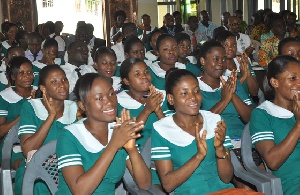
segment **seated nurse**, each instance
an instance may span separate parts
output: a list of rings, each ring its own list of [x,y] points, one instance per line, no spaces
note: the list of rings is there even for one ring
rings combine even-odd
[[[150,69],[149,70],[151,74],[152,79],[152,83],[157,89],[164,90],[165,88],[165,79],[166,71],[167,71],[172,68],[185,69],[190,70],[188,71],[193,71],[190,67],[178,62],[177,61],[178,58],[177,53],[178,46],[176,41],[172,35],[166,34],[161,34],[157,39],[156,45],[158,54],[159,61],[156,61],[150,64],[149,65]]]
[[[116,92],[120,91],[121,87],[121,80],[119,76],[114,76],[116,72],[117,66],[117,58],[115,52],[111,48],[105,47],[99,47],[96,51],[93,57],[94,61],[94,68],[97,70],[98,74],[104,77],[109,78],[111,79],[113,88]]]
[[[148,67],[145,62],[138,58],[128,58],[122,63],[120,71],[122,82],[122,86],[125,90],[118,94],[117,93],[118,103],[118,116],[121,116],[121,112],[123,108],[128,109],[133,117],[137,117],[137,121],[145,121],[145,126],[141,133],[142,137],[137,139],[137,143],[142,147],[146,141],[149,136],[151,136],[152,124],[159,119],[163,118],[168,111],[169,110],[167,104],[165,91],[161,90],[156,90],[151,83],[151,76],[148,70]]]
[[[249,122],[251,113],[253,109],[251,101],[247,93],[243,89],[239,81],[237,81],[237,74],[234,70],[229,77],[222,76],[226,68],[226,61],[225,50],[222,45],[218,41],[211,40],[204,43],[201,48],[199,55],[200,57],[200,61],[203,66],[203,73],[198,78],[199,84],[203,98],[202,102],[201,109],[205,110],[209,110],[214,113],[219,114],[223,117],[227,124],[227,130],[229,135],[232,139],[235,148],[239,148],[240,140],[245,124]]]
[[[208,111],[200,110],[202,98],[197,78],[190,72],[186,70],[175,69],[168,71],[166,78],[166,86],[167,98],[170,105],[174,106],[176,112],[174,115],[166,117],[158,121],[153,124],[151,157],[155,164],[163,189],[168,193],[173,191],[177,194],[205,194],[229,188],[234,188],[230,182],[233,176],[233,167],[230,159],[229,150],[232,146],[230,139],[226,134],[226,125],[219,115]]]
[[[59,188],[56,194],[115,194],[114,190],[117,182],[119,182],[124,174],[126,165],[140,189],[148,189],[151,185],[151,178],[150,171],[146,165],[136,146],[136,139],[140,137],[140,132],[144,125],[143,121],[137,122],[135,118],[131,118],[128,110],[122,110],[121,119],[117,118],[117,108],[118,104],[116,94],[110,82],[107,78],[100,76],[96,73],[87,73],[78,80],[76,84],[75,91],[78,101],[79,100],[78,104],[81,109],[85,111],[87,117],[71,125],[65,127],[58,139],[57,144],[57,149],[59,176]],[[117,124],[113,121],[117,120]]]
[[[274,102],[266,101],[252,111],[250,122],[250,130],[252,141],[259,153],[265,161],[267,166],[271,169],[273,174],[281,179],[283,191],[284,194],[299,194],[300,186],[300,168],[299,164],[300,160],[300,106],[300,62],[291,56],[284,55],[282,56],[278,56],[271,61],[268,66],[267,80],[275,93]]]
[[[35,97],[34,96],[35,91],[31,85],[33,81],[32,63],[25,57],[20,56],[18,57],[14,57],[10,62],[10,66],[6,69],[8,70],[7,74],[9,79],[12,86],[7,88],[0,92],[0,137],[2,140],[0,150],[0,155],[1,153],[0,159],[2,159],[2,151],[3,141],[5,137],[9,131],[13,126],[19,122],[21,109],[22,105],[30,99]],[[19,147],[14,147],[14,151],[12,157],[13,169],[17,169],[21,161],[23,155]],[[18,159],[19,161],[13,162]]]
[[[19,136],[24,157],[30,160],[30,156],[27,155],[31,151],[38,150],[43,145],[53,140],[56,140],[58,136],[63,130],[64,126],[68,125],[76,121],[77,106],[76,102],[67,100],[69,92],[69,83],[63,70],[57,65],[53,65],[49,66],[46,66],[40,70],[39,84],[39,88],[42,93],[42,99],[33,99],[29,100],[23,104],[20,115],[18,136]],[[16,171],[15,194],[21,194],[23,177],[25,170],[25,160],[23,160],[18,170]],[[36,182],[34,189],[34,194],[51,194],[47,187],[43,182]]]

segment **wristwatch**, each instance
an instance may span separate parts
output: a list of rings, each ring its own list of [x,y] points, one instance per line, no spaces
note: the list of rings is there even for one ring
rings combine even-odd
[[[229,154],[226,150],[224,155],[220,157],[216,155],[215,154],[216,159],[225,159],[228,155],[229,157]]]

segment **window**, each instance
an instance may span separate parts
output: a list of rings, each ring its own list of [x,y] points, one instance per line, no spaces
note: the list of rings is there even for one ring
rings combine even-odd
[[[157,0],[158,8],[158,24],[160,27],[163,26],[163,18],[167,13],[171,13],[172,14],[176,9],[176,1],[174,0]]]
[[[89,12],[95,14],[93,15],[98,15],[99,11],[100,0],[85,0],[86,12]]]
[[[78,12],[82,11],[81,10],[81,0],[76,0],[75,3],[75,10]]]
[[[43,3],[43,7],[53,7],[53,0],[43,0],[42,5]]]

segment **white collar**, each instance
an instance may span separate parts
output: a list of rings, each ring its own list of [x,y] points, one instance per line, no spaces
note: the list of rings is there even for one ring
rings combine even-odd
[[[153,62],[152,64],[149,64],[149,66],[152,70],[158,77],[165,78],[166,71],[162,69],[161,68],[158,63],[159,63],[159,61],[155,61],[157,62]],[[181,69],[186,69],[186,65],[178,62],[176,62],[175,65],[176,68]]]
[[[33,64],[33,65],[40,69],[41,69],[47,65],[43,63],[42,63],[37,60],[31,63]]]
[[[275,104],[271,102],[266,100],[266,101],[259,105],[257,108],[265,110],[267,113],[275,117],[280,118],[290,118],[294,116],[294,114],[290,111],[286,109],[276,105]]]
[[[73,124],[66,126],[65,129],[69,130],[76,138],[87,151],[93,153],[97,153],[101,151],[102,149],[106,147],[107,146],[104,146],[87,130],[83,122],[87,119],[85,118]],[[108,126],[108,144],[110,140],[113,132],[113,125],[116,123],[109,123]]]
[[[76,102],[68,100],[64,100],[64,111],[62,117],[56,120],[60,122],[63,124],[69,125],[75,121],[76,121],[77,106]],[[32,106],[37,117],[41,120],[46,120],[48,116],[48,112],[42,102],[42,99],[31,99],[29,101]]]
[[[173,144],[183,147],[187,146],[191,144],[195,138],[195,137],[184,131],[178,126],[176,124],[173,119],[172,115],[164,118],[158,121],[153,124],[154,129],[164,138]],[[217,122],[221,121],[221,119],[220,115],[212,113],[209,111],[199,110],[199,113],[202,115],[203,119],[203,126],[200,132],[200,136],[202,136],[203,131],[207,129],[207,132],[206,139],[210,139],[214,137],[215,135],[215,129],[217,126]]]
[[[130,109],[137,109],[144,105],[142,104],[136,100],[131,97],[126,91],[123,91],[117,94],[118,102],[123,108]],[[163,90],[155,89],[158,91],[162,93],[163,93],[163,100],[161,104],[161,107],[166,97],[166,92]]]
[[[158,57],[154,55],[151,51],[147,51],[145,55],[146,58],[151,61],[155,61],[159,58]]]
[[[121,89],[121,78],[116,76],[113,76],[111,77],[113,81],[113,85],[112,83],[114,91],[117,91]]]
[[[215,89],[212,89],[211,87],[201,80],[202,76],[198,77],[197,76],[198,80],[199,86],[202,91],[209,92],[214,92],[220,90],[222,87],[222,83],[220,80],[220,87]],[[228,77],[226,76],[222,76],[225,81],[227,81]]]
[[[7,49],[11,47],[8,43],[7,39],[6,41],[4,41],[2,42],[2,46]]]
[[[23,99],[23,97],[17,94],[12,88],[13,87],[8,87],[10,88],[7,88],[4,90],[0,92],[0,94],[4,100],[10,103],[16,103]]]

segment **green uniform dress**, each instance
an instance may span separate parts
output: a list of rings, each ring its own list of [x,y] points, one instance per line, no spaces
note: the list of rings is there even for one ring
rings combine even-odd
[[[22,107],[20,115],[19,128],[18,134],[20,138],[23,135],[31,135],[38,131],[42,124],[44,123],[48,116],[48,112],[42,102],[42,99],[33,99],[24,103]],[[63,130],[64,127],[77,121],[76,115],[77,111],[77,103],[69,100],[64,100],[64,109],[63,116],[58,119],[54,121],[48,133],[46,138],[43,143],[43,145],[53,140],[56,140],[59,135]],[[21,164],[19,168],[16,172],[15,191],[17,195],[21,194],[22,184],[24,174],[25,170],[25,159]],[[36,182],[34,189],[34,194],[50,194],[50,192],[46,186],[43,182]]]
[[[127,91],[123,91],[118,94],[117,93],[118,105],[118,114],[119,118],[121,115],[121,111],[122,111],[124,107],[125,109],[130,111],[130,116],[133,117],[138,117],[142,111],[145,107],[146,106],[142,104],[134,99],[129,95],[128,95]],[[149,116],[141,133],[142,137],[136,140],[137,145],[138,143],[139,148],[142,148],[149,136],[150,137],[151,136],[152,128],[153,123],[157,121],[158,119],[155,113],[154,112],[149,115]],[[173,113],[169,108],[167,104],[166,97],[166,92],[162,90],[157,90],[164,94],[164,100],[161,105],[163,113],[166,116]]]
[[[240,139],[245,125],[241,119],[237,111],[232,102],[230,102],[221,114],[222,118],[226,121],[227,131],[229,136],[233,139]],[[222,97],[222,92],[221,85],[220,83],[220,88],[214,89],[213,89],[208,85],[205,83],[200,79],[202,77],[198,77],[199,84],[202,96],[203,96],[202,101],[201,109],[204,110],[209,110],[216,104],[220,101]],[[244,90],[239,81],[237,81],[237,85],[236,94],[244,103],[248,105],[252,105],[252,102],[249,97]],[[223,77],[226,81],[228,77],[224,76]]]
[[[207,130],[206,140],[207,144],[207,155],[190,177],[182,184],[174,190],[175,194],[190,195],[197,195],[206,194],[228,188],[233,188],[233,184],[226,184],[222,182],[218,175],[214,144],[215,129],[217,126],[217,122],[221,120],[221,116],[208,111],[199,110],[199,112],[203,118],[203,127],[200,132],[201,137],[203,130]],[[154,123],[153,126],[154,130],[152,134],[152,140],[151,159],[155,161],[164,160],[171,160],[173,164],[174,170],[175,170],[181,167],[195,155],[198,151],[195,137],[186,132],[176,125],[173,119],[173,116],[168,116]],[[223,144],[225,148],[232,148],[231,139],[226,134],[225,140]]]
[[[148,64],[150,68],[149,71],[151,75],[152,79],[152,83],[156,88],[161,90],[165,90],[165,77],[166,71],[160,68],[159,63],[159,61],[157,61],[150,64]],[[197,72],[195,72],[194,66],[187,65],[177,62],[175,64],[175,68],[181,69],[185,69],[190,71],[196,76],[198,76],[199,73]]]
[[[32,61],[33,68],[34,80],[33,85],[38,87],[39,77],[39,72],[42,68],[46,66],[46,64],[44,64],[38,61],[34,61],[33,63]],[[63,65],[66,63],[60,58],[55,58],[54,63],[58,65]]]
[[[151,51],[147,51],[145,54],[145,59],[150,61],[154,62],[158,60],[158,56],[156,56],[152,53],[152,49]]]
[[[244,90],[249,96],[253,104],[252,98],[250,96],[249,89],[248,85],[246,81],[244,81],[242,85],[242,86],[244,89]],[[238,75],[237,75],[239,79],[242,75],[240,71],[240,65],[236,58],[234,58],[234,61],[236,65],[237,69],[238,71],[239,69]],[[251,62],[249,65],[249,69],[251,74],[253,78],[256,78],[256,75],[252,67],[252,66]],[[231,71],[227,69],[226,69],[223,75],[229,77],[231,75]],[[250,63],[250,58],[248,58],[248,59]]]
[[[269,101],[266,101],[252,111],[250,122],[250,131],[252,139],[252,143],[254,144],[265,141],[273,141],[278,146],[288,135],[296,123],[295,115],[290,111],[276,105]],[[287,159],[281,166],[277,171],[272,171],[272,174],[282,179],[281,180],[284,194],[289,195],[299,194],[300,186],[300,165],[299,167],[300,159],[300,140],[298,140],[294,150]]]
[[[6,118],[6,122],[9,122],[13,120],[20,115],[22,105],[27,101],[27,99],[22,97],[16,93],[13,89],[13,87],[10,87],[0,92],[0,117],[2,118]],[[19,158],[23,158],[23,155],[20,146],[17,146],[13,148],[13,150],[11,162],[13,162],[17,159]],[[0,147],[0,157],[2,160],[2,153],[3,141],[2,141]]]
[[[83,121],[86,119],[82,119],[76,123],[66,126],[64,131],[62,132],[57,141],[57,155],[58,159],[59,179],[59,188],[56,194],[61,194],[65,195],[68,194],[72,194],[66,183],[61,170],[66,167],[73,166],[82,166],[85,172],[89,170],[96,162],[99,159],[106,147],[101,144],[85,127]],[[92,194],[98,194],[113,195],[114,193],[116,183],[120,181],[123,176],[125,172],[126,165],[126,161],[128,158],[128,154],[122,147],[115,155],[104,177],[99,185]],[[108,142],[110,141],[113,131],[113,123],[108,124]]]

